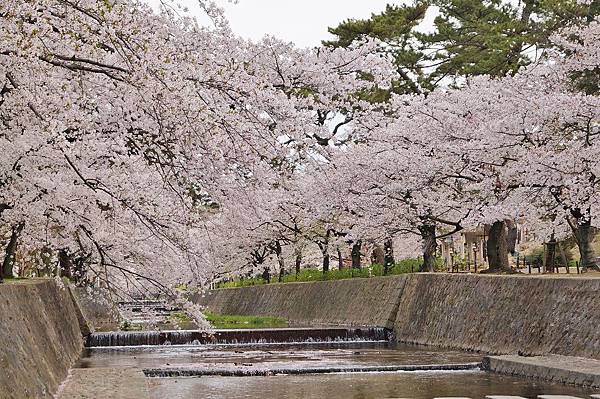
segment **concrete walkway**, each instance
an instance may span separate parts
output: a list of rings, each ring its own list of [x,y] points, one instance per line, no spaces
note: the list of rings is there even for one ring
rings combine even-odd
[[[488,370],[505,374],[517,375],[542,379],[568,384],[572,384],[591,387],[600,388],[600,360],[556,355],[526,357],[514,355],[506,355],[502,356],[492,356],[484,358],[483,367]]]
[[[149,399],[148,384],[144,374],[141,369],[127,368],[91,368],[89,369],[72,369],[67,379],[62,385],[56,397],[59,399],[96,399],[100,398],[123,399]]]

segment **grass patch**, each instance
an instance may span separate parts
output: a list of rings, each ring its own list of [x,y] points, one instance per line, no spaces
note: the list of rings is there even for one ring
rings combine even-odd
[[[49,279],[50,278],[39,277],[41,278],[15,277],[5,277],[2,283],[0,283],[1,284],[13,285],[26,284],[36,284],[44,281],[48,281]]]
[[[193,319],[184,312],[182,311],[174,311],[173,313],[172,311],[168,318],[171,323],[177,324],[181,324],[193,322]]]
[[[339,270],[337,269],[324,273],[320,269],[312,268],[302,269],[298,274],[292,273],[284,275],[282,283],[321,281],[346,279],[353,278],[366,278],[380,276],[384,275],[384,266],[376,263],[359,269],[345,269]],[[396,263],[389,272],[388,275],[396,275],[415,272],[418,272],[422,262],[422,259],[413,258],[403,260]],[[215,288],[229,288],[268,284],[261,276],[252,278],[247,278],[237,279],[233,281],[218,283]],[[278,276],[271,277],[271,283],[278,283]]]
[[[123,320],[118,328],[122,331],[142,331],[144,328],[143,324],[139,323],[133,323],[127,320]]]
[[[197,328],[194,320],[188,314],[183,311],[172,311],[168,318],[168,323],[172,324],[175,327],[181,329],[193,329]]]
[[[237,329],[246,328],[250,329],[257,328],[269,328],[286,327],[289,325],[287,320],[278,317],[258,316],[223,315],[206,312],[205,315],[208,321],[217,329]]]

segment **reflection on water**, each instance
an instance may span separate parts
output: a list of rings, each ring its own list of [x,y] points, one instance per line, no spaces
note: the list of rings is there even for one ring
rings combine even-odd
[[[226,377],[148,378],[152,399],[197,399],[245,398],[254,399],[288,399],[305,398],[348,399],[411,398],[430,399],[436,397],[460,396],[474,398],[483,398],[487,395],[510,395],[535,398],[540,394],[557,394],[587,397],[591,392],[568,386],[477,371],[459,372],[437,372],[408,372],[333,374],[279,375],[263,377]],[[382,343],[350,343],[333,344],[327,343],[264,345],[240,345],[166,346],[88,349],[76,367],[88,368],[107,367],[165,368],[182,367],[204,367],[213,368],[233,366],[263,367],[271,369],[278,367],[298,368],[309,367],[363,365],[387,365],[442,364],[481,361],[483,354],[472,353],[417,346]]]
[[[487,395],[515,395],[534,399],[540,394],[558,394],[585,397],[590,393],[574,387],[556,384],[537,382],[513,377],[479,372],[372,373],[258,377],[215,377],[150,379],[151,399],[171,398],[184,399],[200,398],[207,399],[238,398],[285,399],[313,398],[338,399],[363,399],[402,398],[429,399],[442,396],[464,396],[472,398],[483,398]]]
[[[135,347],[124,350],[98,349],[88,349],[76,367],[83,368],[106,367],[128,367],[151,368],[185,366],[197,364],[217,364],[221,366],[240,364],[283,367],[287,365],[302,367],[356,365],[370,365],[444,364],[466,362],[479,362],[482,358],[481,354],[424,347],[386,343],[345,343],[341,344],[314,344],[263,346],[173,346]]]

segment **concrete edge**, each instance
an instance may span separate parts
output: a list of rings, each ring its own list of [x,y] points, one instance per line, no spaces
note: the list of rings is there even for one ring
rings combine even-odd
[[[545,357],[543,356],[535,357],[539,361],[535,362],[530,361],[531,357],[513,356],[485,356],[482,362],[482,369],[491,372],[503,374],[520,376],[572,385],[594,388],[600,388],[600,368],[595,372],[582,371],[572,367],[562,367],[555,362],[552,356]],[[571,358],[579,361],[588,359],[578,358]]]
[[[76,316],[78,321],[82,336],[86,337],[87,336],[94,332],[94,329],[84,316],[81,306],[76,296],[73,291],[73,288],[70,284],[68,287],[68,292],[76,312]]]
[[[456,278],[462,278],[466,276],[469,278],[506,279],[522,279],[545,280],[591,281],[600,280],[600,275],[596,275],[588,276],[584,274],[580,274],[575,276],[568,276],[557,274],[546,274],[540,275],[519,273],[515,274],[498,274],[464,273],[428,272],[414,272],[412,273],[405,273],[383,276],[361,277],[346,278],[334,280],[323,280],[296,282],[287,282],[285,283],[275,282],[267,284],[260,284],[241,287],[231,287],[199,290],[199,293],[204,293],[208,294],[212,291],[218,291],[237,290],[252,287],[267,287],[293,285],[320,284],[335,281],[385,279],[392,279],[401,276],[435,276],[435,278],[445,277]]]

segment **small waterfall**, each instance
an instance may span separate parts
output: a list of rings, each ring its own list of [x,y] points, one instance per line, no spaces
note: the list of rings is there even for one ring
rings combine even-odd
[[[131,346],[137,346],[174,345],[191,345],[195,340],[199,342],[206,339],[201,335],[209,336],[209,333],[197,331],[152,331],[130,332],[121,331],[115,332],[94,333],[89,335],[86,340],[86,347]]]
[[[304,343],[365,342],[378,342],[390,340],[391,333],[388,329],[376,327],[366,327],[364,328],[304,328],[266,329],[250,329],[216,330],[212,332],[192,330],[170,331],[115,332],[97,333],[90,334],[87,338],[86,347],[139,346],[170,345],[240,344]]]

